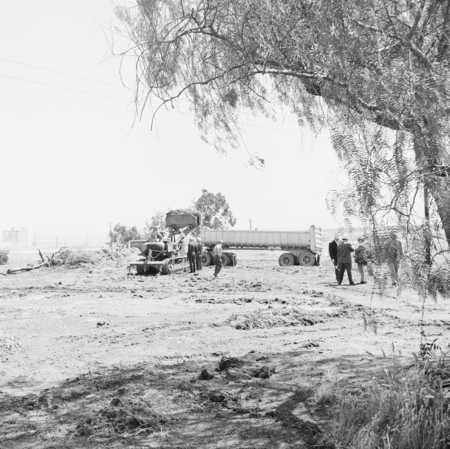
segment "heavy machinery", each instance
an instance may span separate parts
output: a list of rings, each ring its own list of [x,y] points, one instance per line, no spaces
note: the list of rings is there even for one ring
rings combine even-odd
[[[279,266],[286,266],[299,265],[308,266],[319,265],[322,251],[322,236],[321,229],[313,225],[306,231],[260,231],[220,230],[206,229],[202,230],[201,235],[205,249],[202,255],[202,262],[204,266],[213,264],[212,250],[219,240],[224,240],[223,249],[231,248],[249,250],[264,249],[285,251],[279,258]],[[224,251],[222,257],[224,266],[233,264],[232,256],[235,254]]]
[[[134,247],[140,249],[141,253],[138,260],[129,264],[129,271],[135,266],[137,274],[170,274],[174,271],[181,270],[186,267],[188,237],[191,232],[201,224],[201,215],[188,211],[173,211],[167,213],[165,222],[166,226],[163,241],[151,242],[144,240],[130,240],[129,247]]]

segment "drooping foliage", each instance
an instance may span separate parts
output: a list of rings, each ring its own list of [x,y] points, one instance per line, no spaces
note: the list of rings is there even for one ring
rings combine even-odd
[[[368,154],[356,154],[360,170],[354,169],[352,174],[357,190],[367,190],[364,207],[374,202],[379,192],[373,185],[380,179],[393,174],[392,166],[388,175],[384,171],[385,151],[395,149],[390,162],[398,176],[388,181],[401,193],[391,205],[402,213],[402,206],[397,198],[407,196],[410,159],[434,200],[446,237],[450,242],[450,206],[448,137],[450,105],[448,95],[449,73],[450,0],[137,0],[137,8],[118,8],[117,13],[135,44],[132,50],[137,57],[137,99],[157,98],[162,106],[183,97],[189,101],[204,139],[211,142],[220,150],[239,145],[239,115],[243,108],[273,117],[277,107],[289,108],[298,118],[299,124],[307,123],[317,130],[322,126],[334,126],[335,130],[346,129],[370,122],[397,132],[395,139],[373,146],[369,160],[364,159]],[[339,133],[335,133],[335,144]]]

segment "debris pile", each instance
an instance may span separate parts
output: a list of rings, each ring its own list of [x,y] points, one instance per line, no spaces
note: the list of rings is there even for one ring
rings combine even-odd
[[[11,268],[1,274],[5,275],[34,270],[45,267],[52,267],[65,266],[69,268],[74,268],[85,265],[95,265],[114,262],[119,262],[132,256],[135,248],[129,249],[125,248],[118,250],[111,251],[108,249],[93,250],[65,248],[65,247],[50,255],[44,254],[39,250],[40,261],[34,263],[30,263],[23,267]]]
[[[86,417],[79,422],[76,427],[76,434],[80,436],[87,436],[96,441],[109,438],[117,434],[127,434],[131,435],[135,434],[150,433],[160,430],[162,424],[167,423],[164,418],[154,412],[149,401],[141,397],[127,397],[125,398],[115,398],[103,409]]]
[[[300,309],[296,309],[284,310],[275,310],[268,312],[261,312],[263,311],[245,314],[234,314],[225,322],[239,330],[264,329],[273,327],[286,326],[310,326],[324,322],[326,317],[324,314],[307,312]]]

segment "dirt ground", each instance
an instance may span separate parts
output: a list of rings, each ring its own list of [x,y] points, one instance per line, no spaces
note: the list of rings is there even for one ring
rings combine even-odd
[[[170,276],[128,276],[127,260],[68,268],[47,268],[0,277],[0,448],[7,448],[260,448],[297,448],[328,447],[322,437],[328,424],[310,398],[325,385],[340,382],[362,384],[396,361],[408,363],[419,350],[421,303],[407,287],[399,297],[393,288],[381,300],[373,291],[372,284],[337,287],[332,266],[325,256],[320,267],[278,267],[278,252],[238,251],[238,266],[224,268],[219,279],[213,279],[211,266],[204,268],[198,276],[180,272]],[[428,339],[446,348],[450,328],[449,303],[441,302],[426,304],[424,328]],[[11,253],[10,267],[37,260],[36,255]]]

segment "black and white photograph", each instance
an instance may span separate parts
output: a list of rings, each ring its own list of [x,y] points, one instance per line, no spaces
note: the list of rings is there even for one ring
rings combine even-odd
[[[450,449],[450,0],[0,0],[0,381],[0,449]]]

